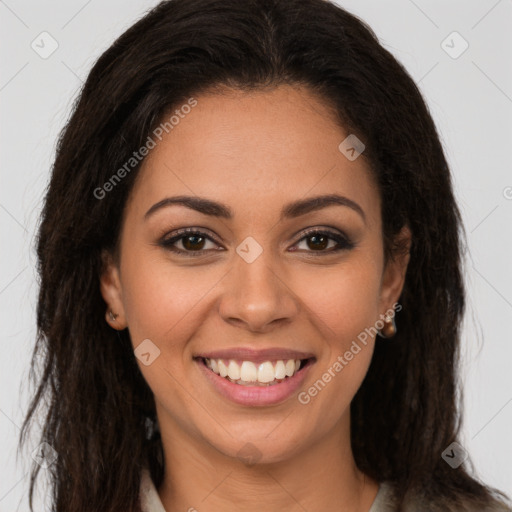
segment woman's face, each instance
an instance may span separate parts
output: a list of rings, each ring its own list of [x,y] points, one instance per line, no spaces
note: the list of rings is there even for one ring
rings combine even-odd
[[[139,367],[155,396],[160,427],[164,439],[181,439],[228,456],[271,462],[286,459],[334,432],[348,432],[350,403],[368,369],[374,346],[374,326],[400,297],[407,260],[398,260],[384,268],[380,198],[364,159],[351,151],[338,149],[349,134],[338,126],[323,103],[308,90],[282,86],[269,92],[244,93],[237,91],[195,97],[198,105],[181,111],[180,120],[146,157],[126,207],[121,235],[119,266],[111,265],[101,278],[103,297],[118,316],[114,326],[128,327]],[[242,377],[253,386],[232,382],[206,367],[204,358],[209,355],[220,372],[222,359],[235,379]],[[302,369],[273,386],[256,386],[255,374],[265,381],[295,370],[294,359],[305,360]],[[190,196],[189,206],[169,200],[178,196]],[[206,201],[200,209],[192,206],[200,199]],[[337,195],[337,200],[312,199]],[[178,233],[184,227],[198,233]]]

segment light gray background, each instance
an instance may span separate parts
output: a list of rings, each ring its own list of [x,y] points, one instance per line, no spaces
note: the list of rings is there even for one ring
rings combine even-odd
[[[512,386],[511,369],[512,271],[510,266],[512,206],[511,138],[512,92],[512,0],[435,1],[417,0],[346,0],[338,3],[369,23],[383,44],[403,63],[422,90],[436,122],[453,172],[457,195],[463,214],[468,237],[467,283],[469,288],[469,307],[463,335],[463,366],[465,415],[463,443],[470,454],[480,477],[486,482],[512,495]],[[0,273],[1,340],[0,375],[0,512],[28,511],[27,499],[29,452],[16,462],[17,439],[27,399],[28,366],[34,340],[37,286],[33,240],[58,133],[64,125],[72,103],[94,60],[130,25],[157,1],[114,0],[0,1],[0,69],[1,147],[0,223],[2,246]],[[44,30],[50,33],[60,46],[51,56],[44,60],[30,46]],[[455,30],[469,43],[469,48],[455,60],[440,45]],[[462,41],[452,36],[446,42],[452,54],[461,48]],[[46,510],[41,501],[35,510]]]

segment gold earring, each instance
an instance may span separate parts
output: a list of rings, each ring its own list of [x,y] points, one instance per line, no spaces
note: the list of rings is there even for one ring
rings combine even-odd
[[[109,319],[110,317],[111,321],[115,321],[118,316],[119,316],[118,314],[114,314],[112,310],[109,310]]]
[[[384,325],[382,329],[378,330],[377,331],[378,335],[381,337],[386,339],[391,338],[396,335],[397,331],[397,329],[395,321],[394,316],[392,317],[386,317]]]

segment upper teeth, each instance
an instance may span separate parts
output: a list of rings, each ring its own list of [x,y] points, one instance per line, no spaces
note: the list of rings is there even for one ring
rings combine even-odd
[[[258,365],[250,361],[242,361],[240,366],[236,361],[231,359],[226,363],[221,359],[211,359],[205,358],[206,364],[211,370],[222,377],[228,377],[234,381],[269,383],[277,379],[283,379],[287,376],[291,378],[299,369],[301,361],[300,359],[295,360],[291,359],[286,361],[282,360],[277,360],[274,365],[271,361],[266,361]]]

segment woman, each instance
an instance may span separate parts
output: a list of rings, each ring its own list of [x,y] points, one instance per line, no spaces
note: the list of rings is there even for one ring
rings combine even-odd
[[[57,458],[50,466],[55,511],[271,510],[432,511],[509,510],[505,496],[469,475],[465,450],[458,441],[456,363],[465,296],[461,268],[462,227],[448,168],[433,121],[414,82],[363,22],[331,3],[320,0],[173,0],[161,3],[127,31],[97,60],[60,140],[39,231],[38,253],[41,284],[38,307],[39,336],[33,359],[44,353],[45,368],[23,426],[22,440],[45,393],[50,396],[43,437]],[[31,476],[31,500],[38,469]]]

